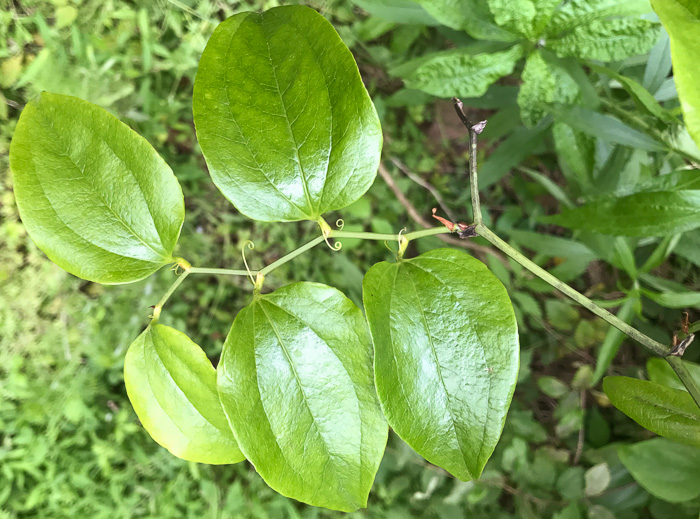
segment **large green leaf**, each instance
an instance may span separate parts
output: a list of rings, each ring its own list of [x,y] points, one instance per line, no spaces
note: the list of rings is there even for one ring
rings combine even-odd
[[[662,438],[655,438],[645,441],[620,447],[617,452],[620,460],[639,484],[654,496],[669,502],[684,502],[694,499],[700,495],[700,448],[681,444]]]
[[[670,36],[674,79],[682,106],[685,123],[696,144],[700,147],[700,83],[697,76],[700,51],[700,5],[696,0],[652,0],[653,7]]]
[[[230,429],[219,400],[216,385],[216,372],[204,352],[184,334],[172,328],[157,324],[146,329],[130,346],[125,359],[124,378],[128,396],[140,421],[153,439],[176,456],[189,461],[212,464],[223,464],[241,462],[244,458]]]
[[[337,289],[318,284],[303,282],[284,287],[270,294],[255,296],[253,302],[238,313],[225,343],[218,377],[219,391],[222,404],[242,451],[269,485],[282,494],[310,504],[345,511],[353,511],[365,505],[385,447],[388,429],[377,400],[373,382],[372,349],[367,326],[361,311]]]
[[[43,93],[25,106],[17,125],[9,152],[15,196],[22,220],[34,242],[53,262],[78,277],[101,283],[126,283],[144,278],[173,260],[172,255],[184,218],[184,202],[181,189],[172,171],[147,141],[100,107],[70,96]]]
[[[211,37],[201,58],[194,86],[193,106],[197,135],[213,180],[222,193],[243,213],[252,218],[265,221],[317,220],[322,213],[347,206],[365,193],[374,180],[379,161],[382,141],[381,129],[375,109],[363,84],[353,57],[329,22],[313,10],[302,6],[283,6],[259,13],[240,13],[221,23]]]
[[[498,41],[513,41],[518,39],[518,35],[500,27],[495,21],[488,5],[488,0],[416,0],[432,17],[451,28],[459,30],[464,30],[475,39]]]
[[[445,53],[438,54],[425,61],[405,78],[406,87],[415,88],[439,97],[480,97],[487,91],[488,87],[498,79],[511,73],[523,53],[522,48],[517,45],[504,51],[478,54],[474,55],[470,49],[458,50]]]
[[[657,434],[682,443],[700,447],[700,409],[687,392],[671,388],[652,382],[626,377],[606,377],[603,381],[603,390],[614,406],[645,428]]]
[[[659,38],[659,24],[645,19],[625,18],[614,18],[609,20],[593,20],[586,24],[578,25],[567,34],[550,42],[549,47],[562,57],[572,56],[576,58],[606,61],[621,60],[649,52]]]
[[[505,288],[481,262],[462,252],[449,249],[436,249],[409,260],[402,260],[395,264],[384,262],[376,264],[367,272],[363,284],[363,299],[375,350],[375,373],[377,392],[388,422],[398,435],[427,460],[442,467],[463,481],[478,478],[499,439],[517,379],[519,350],[515,316]]]
[[[700,190],[682,190],[677,191],[643,192],[620,198],[603,198],[573,209],[563,211],[561,214],[543,218],[543,221],[574,229],[621,236],[664,236],[694,229],[700,227]]]
[[[546,105],[555,104],[571,104],[576,98],[578,94],[578,87],[574,81],[564,69],[551,59],[546,59],[542,52],[538,50],[528,56],[522,75],[523,82],[518,95],[518,101],[521,111],[521,117],[526,126],[533,127],[547,114]]]

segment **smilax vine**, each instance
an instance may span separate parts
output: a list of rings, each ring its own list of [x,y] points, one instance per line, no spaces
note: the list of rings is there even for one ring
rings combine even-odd
[[[99,107],[73,97],[44,93],[25,106],[12,141],[10,157],[16,198],[22,219],[34,242],[52,261],[76,276],[101,284],[137,282],[169,264],[180,274],[154,308],[151,323],[131,345],[126,356],[124,374],[127,393],[140,420],[154,440],[182,459],[209,464],[236,463],[247,459],[274,490],[305,503],[349,512],[365,506],[386,445],[389,426],[420,455],[464,481],[479,477],[498,442],[516,384],[519,348],[516,320],[506,289],[481,262],[459,250],[437,249],[409,259],[404,257],[409,241],[425,236],[454,232],[462,238],[481,236],[539,277],[671,363],[689,392],[664,396],[656,392],[648,406],[667,405],[668,413],[700,418],[700,392],[679,359],[693,334],[672,349],[642,334],[519,254],[483,224],[477,186],[476,146],[485,122],[471,124],[455,98],[457,113],[469,131],[473,224],[458,224],[440,219],[445,225],[415,232],[392,234],[349,232],[330,227],[322,215],[344,208],[360,198],[373,183],[380,160],[382,135],[379,119],[352,56],[329,22],[310,8],[287,5],[261,13],[240,13],[219,24],[202,55],[194,86],[193,109],[197,136],[214,184],[240,212],[253,219],[269,222],[316,221],[321,235],[259,271],[196,267],[174,253],[184,219],[183,193],[172,171],[147,141]],[[216,371],[200,347],[181,332],[158,323],[164,305],[180,284],[191,274],[249,275],[254,286],[252,301],[235,316]],[[324,242],[339,251],[338,238],[397,241],[397,262],[376,264],[366,273],[363,284],[364,312],[336,288],[304,280],[266,294],[264,278],[282,264]],[[700,438],[660,428],[638,404],[627,403],[645,382],[613,376],[604,386],[614,404],[654,432],[699,445]]]

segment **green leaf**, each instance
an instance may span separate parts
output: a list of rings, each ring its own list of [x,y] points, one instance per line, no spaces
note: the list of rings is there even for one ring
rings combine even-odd
[[[656,302],[658,304],[666,308],[670,308],[683,309],[691,307],[700,307],[700,292],[671,292],[655,293],[648,291],[644,291],[644,295]]]
[[[556,10],[547,28],[549,37],[555,36],[593,21],[602,20],[619,19],[620,17],[651,14],[651,7],[648,0],[572,0],[562,4],[560,8]]]
[[[406,24],[428,25],[430,26],[439,25],[441,24],[427,13],[427,11],[420,4],[413,0],[353,0],[351,1],[373,16],[394,22]]]
[[[488,5],[494,19],[497,24],[512,33],[518,33],[533,41],[537,39],[551,17],[560,0],[488,0]]]
[[[591,176],[594,169],[595,157],[595,140],[583,132],[576,131],[568,125],[560,122],[555,122],[552,127],[552,134],[559,164],[564,175],[568,181],[575,185],[577,184],[584,190],[592,184]]]
[[[700,56],[700,40],[698,36],[700,29],[700,5],[694,0],[652,0],[652,5],[661,20],[669,35],[671,43],[671,55],[673,66],[674,79],[683,110],[684,120],[689,132],[696,144],[700,147],[700,86],[697,75]]]
[[[586,24],[578,25],[567,34],[560,38],[552,40],[548,47],[562,57],[576,57],[580,59],[587,59],[605,61],[615,61],[624,59],[649,52],[659,38],[659,24],[648,20],[629,18],[616,18],[608,20],[594,20]]]
[[[521,111],[521,117],[526,126],[533,127],[547,114],[545,106],[553,103],[566,105],[573,103],[578,94],[578,86],[565,70],[551,60],[545,59],[541,50],[537,50],[528,56],[522,75],[523,82],[518,95],[518,101]]]
[[[363,300],[374,344],[377,393],[388,421],[397,434],[428,461],[442,467],[463,481],[478,478],[498,441],[515,386],[518,370],[518,338],[514,312],[504,287],[481,262],[462,252],[449,249],[436,249],[409,260],[402,260],[394,264],[384,262],[376,264],[367,272],[363,284]]]
[[[242,13],[229,18],[218,26],[204,50],[195,81],[193,107],[197,136],[214,182],[224,195],[245,215],[263,221],[317,220],[322,213],[348,206],[364,194],[373,182],[379,162],[382,140],[381,128],[375,109],[363,84],[353,57],[329,22],[313,10],[302,6],[283,6],[259,13]]]
[[[216,372],[204,352],[182,332],[169,327],[157,324],[146,329],[130,346],[125,359],[124,378],[128,396],[140,421],[154,440],[179,458],[200,463],[217,464],[237,463],[244,459],[230,429],[219,400],[216,384]]]
[[[544,138],[545,134],[551,123],[551,119],[544,119],[533,128],[520,127],[514,130],[487,158],[480,167],[479,176],[479,188],[483,189],[499,181],[524,159],[532,154],[532,150],[538,147]]]
[[[488,0],[417,0],[429,14],[444,25],[457,30],[464,30],[475,39],[498,41],[515,41],[519,36],[502,28],[495,22],[492,14],[489,9]]]
[[[651,381],[672,388],[687,391],[687,389],[668,362],[664,359],[660,358],[651,358],[647,360],[647,373]],[[700,365],[692,362],[683,360],[682,362],[685,366],[690,374],[697,384],[700,384]]]
[[[552,223],[574,229],[620,236],[662,236],[687,231],[700,227],[700,190],[644,192],[620,198],[603,198],[573,209],[563,211],[561,214],[542,218],[543,222]]]
[[[589,109],[576,106],[548,106],[547,110],[551,112],[556,120],[566,124],[575,130],[588,134],[610,143],[619,144],[645,151],[666,151],[666,146],[648,135],[633,128],[614,117],[598,113]]]
[[[337,289],[314,283],[303,282],[283,287],[270,294],[254,296],[254,300],[238,314],[225,343],[218,378],[219,393],[226,414],[242,451],[267,483],[276,491],[305,503],[349,512],[364,507],[385,447],[388,431],[374,389],[371,345],[366,323],[360,310]]]
[[[630,78],[605,67],[594,64],[589,65],[595,71],[618,81],[633,99],[636,105],[648,114],[659,119],[665,123],[672,124],[676,122],[676,118],[667,110],[663,108],[650,92],[646,90],[643,86]]]
[[[685,502],[700,496],[700,449],[686,445],[673,442],[663,438],[655,438],[645,441],[620,447],[617,452],[620,460],[640,485],[652,495],[669,502]]]
[[[516,45],[504,51],[488,53],[475,54],[469,49],[459,50],[438,54],[425,61],[410,74],[404,78],[407,87],[417,89],[439,97],[480,97],[485,93],[490,85],[498,79],[511,73],[523,52],[521,47]]]
[[[21,115],[11,144],[10,157],[15,196],[22,220],[34,242],[53,262],[74,275],[95,282],[111,284],[133,282],[148,276],[164,265],[175,261],[172,256],[184,218],[184,202],[181,189],[172,171],[147,141],[100,107],[70,96],[43,93],[27,104]]]
[[[610,326],[597,354],[595,369],[592,380],[592,385],[597,385],[598,381],[603,377],[616,355],[622,343],[628,337],[615,327]],[[639,302],[638,298],[628,298],[621,306],[616,316],[625,323],[630,324],[635,316],[635,309]]]
[[[659,435],[681,443],[700,447],[700,409],[687,392],[669,388],[652,382],[625,377],[606,377],[603,381],[603,389],[613,405],[640,425]]]

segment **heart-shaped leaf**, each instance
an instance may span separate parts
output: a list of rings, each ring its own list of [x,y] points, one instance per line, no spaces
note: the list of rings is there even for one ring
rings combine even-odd
[[[218,373],[218,382],[221,401],[242,451],[269,485],[284,495],[310,504],[349,512],[364,507],[385,447],[388,429],[377,400],[373,381],[372,350],[367,326],[361,311],[338,290],[324,285],[304,282],[284,287],[270,294],[256,295],[253,301],[238,314],[226,340]]]
[[[126,283],[144,278],[164,265],[175,261],[172,256],[184,218],[184,199],[179,183],[168,166],[147,141],[100,107],[71,96],[44,93],[27,104],[21,115],[13,137],[10,153],[15,195],[21,218],[33,241],[55,263],[76,276],[99,283]]]
[[[172,328],[157,324],[146,329],[130,346],[125,359],[124,376],[128,396],[140,421],[155,441],[180,458],[201,463],[216,464],[236,463],[244,459],[230,429],[219,400],[216,385],[216,372],[202,349],[181,332]]]
[[[367,272],[363,284],[363,299],[375,350],[376,387],[382,407],[390,426],[419,454],[463,480],[478,478],[499,439],[517,380],[519,351],[517,327],[513,308],[504,287],[481,262],[464,253],[449,249],[436,249],[415,258],[393,264],[384,262],[375,265]]]
[[[376,176],[382,141],[381,129],[375,109],[363,84],[353,57],[330,23],[312,9],[300,6],[283,6],[259,13],[243,13],[233,16],[219,25],[210,39],[200,61],[194,88],[193,106],[197,135],[213,180],[222,193],[243,213],[252,218],[265,221],[317,220],[322,213],[348,206],[366,192]]]

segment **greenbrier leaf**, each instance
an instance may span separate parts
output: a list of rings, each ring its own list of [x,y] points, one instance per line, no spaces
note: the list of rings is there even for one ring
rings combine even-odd
[[[474,55],[469,49],[453,51],[434,55],[431,59],[424,62],[405,78],[406,87],[417,89],[441,97],[479,97],[483,95],[491,84],[498,79],[511,73],[523,52],[521,47],[516,45],[504,51],[478,54]]]
[[[686,392],[669,388],[653,382],[619,376],[617,377],[606,377],[603,381],[603,390],[614,406],[645,428],[659,435],[681,443],[700,447],[700,410],[690,395]]]
[[[270,294],[254,296],[254,300],[238,314],[225,343],[218,378],[219,391],[222,404],[242,451],[269,485],[284,495],[310,504],[349,512],[364,506],[385,448],[388,430],[374,390],[371,341],[362,312],[338,290],[319,284],[304,282],[283,287]]]
[[[684,190],[678,191],[644,192],[620,198],[603,198],[573,209],[567,210],[558,215],[543,218],[542,220],[573,229],[623,236],[664,236],[694,229],[700,226],[700,190]]]
[[[312,9],[300,6],[283,6],[259,13],[240,13],[221,23],[212,35],[202,56],[195,81],[193,107],[197,136],[214,182],[224,195],[243,213],[252,218],[265,221],[317,220],[322,213],[348,206],[366,192],[376,176],[382,141],[381,129],[375,109],[363,84],[353,57],[329,22]]]
[[[659,38],[659,24],[644,19],[624,18],[615,18],[608,20],[595,20],[583,25],[578,25],[570,32],[562,37],[551,41],[549,47],[561,57],[573,56],[582,59],[586,59],[606,61],[621,60],[649,52]]]
[[[416,0],[430,15],[444,25],[457,30],[464,30],[475,39],[497,41],[514,41],[518,39],[517,35],[502,28],[496,23],[489,8],[488,0]]]
[[[597,20],[607,20],[622,17],[648,14],[652,12],[649,0],[571,0],[564,3],[556,11],[547,27],[549,38],[555,37],[564,32]]]
[[[662,438],[653,439],[618,448],[617,452],[620,460],[640,485],[654,496],[669,502],[685,502],[700,496],[700,448],[681,444]]]
[[[519,349],[515,315],[505,288],[481,262],[462,252],[450,249],[436,249],[409,260],[402,260],[395,264],[384,262],[376,264],[367,272],[363,284],[363,299],[375,350],[375,373],[377,392],[387,421],[397,434],[428,461],[440,466],[462,480],[478,479],[499,438],[517,380]]]
[[[130,346],[125,359],[124,376],[128,396],[140,421],[155,441],[167,449],[176,456],[189,461],[212,464],[223,464],[241,462],[244,458],[229,427],[218,397],[215,371],[204,352],[184,334],[172,328],[157,324],[146,329]]]
[[[667,31],[670,37],[674,79],[683,111],[684,120],[689,132],[696,144],[700,147],[700,83],[697,76],[700,53],[700,40],[697,36],[700,32],[700,4],[694,0],[652,0],[653,7]]]
[[[526,126],[533,127],[547,114],[545,106],[553,103],[564,104],[571,104],[576,98],[578,94],[578,86],[565,70],[551,60],[546,59],[540,50],[534,52],[528,57],[522,75],[523,82],[518,95],[518,101],[521,111],[521,117]]]
[[[23,223],[34,242],[53,262],[74,275],[95,282],[112,284],[136,281],[148,276],[164,265],[175,261],[172,256],[184,218],[184,202],[181,189],[172,171],[147,141],[100,107],[77,98],[45,92],[27,104],[16,127],[10,151],[10,159],[16,200]]]

